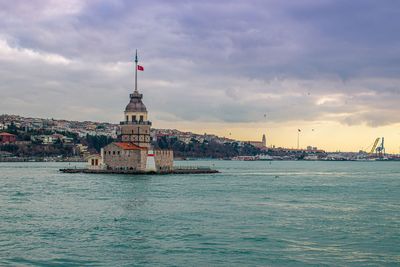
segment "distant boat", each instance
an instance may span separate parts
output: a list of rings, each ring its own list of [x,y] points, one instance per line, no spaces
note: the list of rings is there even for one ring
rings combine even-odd
[[[231,160],[240,161],[269,161],[275,159],[272,156],[268,155],[257,155],[255,156],[238,156],[231,158]]]
[[[257,160],[261,160],[265,161],[263,160],[268,161],[273,160],[273,157],[269,155],[258,155],[257,158]]]
[[[238,156],[234,157],[230,160],[241,161],[255,161],[256,159],[256,157],[254,156]]]

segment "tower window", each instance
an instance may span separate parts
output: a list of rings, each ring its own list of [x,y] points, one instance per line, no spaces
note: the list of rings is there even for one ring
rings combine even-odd
[[[135,122],[136,120],[136,115],[133,115],[132,118],[132,122]]]
[[[143,115],[140,116],[140,121],[143,121]]]
[[[126,122],[130,121],[129,120],[129,116],[127,114],[126,118]]]

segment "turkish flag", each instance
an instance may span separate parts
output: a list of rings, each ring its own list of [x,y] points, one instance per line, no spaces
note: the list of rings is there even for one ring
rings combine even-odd
[[[139,65],[137,65],[137,70],[142,71],[144,71],[144,67]]]

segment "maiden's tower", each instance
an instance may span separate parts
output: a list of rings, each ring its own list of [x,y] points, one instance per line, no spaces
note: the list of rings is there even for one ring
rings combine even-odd
[[[148,119],[148,111],[142,100],[143,96],[139,91],[137,86],[138,70],[143,72],[144,68],[138,64],[138,57],[136,51],[135,62],[135,86],[134,91],[130,96],[130,100],[124,111],[124,119],[120,122],[118,140],[104,147],[101,152],[101,156],[102,168],[110,170],[123,170],[146,171],[155,171],[159,172],[166,171],[171,171],[173,167],[173,150],[167,150],[153,149],[151,142],[150,129],[152,124]]]

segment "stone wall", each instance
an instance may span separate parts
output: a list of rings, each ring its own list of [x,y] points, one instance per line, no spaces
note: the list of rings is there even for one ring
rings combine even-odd
[[[172,170],[173,168],[173,151],[171,150],[164,150],[156,149],[158,150],[154,150],[155,163],[157,171]]]
[[[120,169],[133,170],[144,171],[146,167],[147,150],[125,150],[112,143],[103,148],[103,155],[104,163],[107,169],[114,169],[112,170]]]

